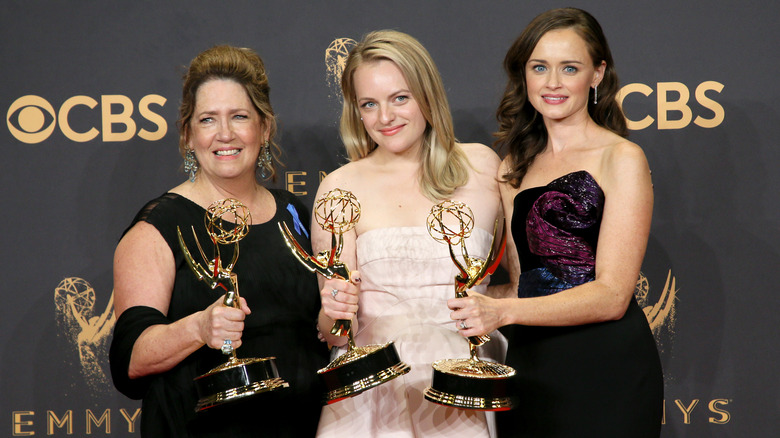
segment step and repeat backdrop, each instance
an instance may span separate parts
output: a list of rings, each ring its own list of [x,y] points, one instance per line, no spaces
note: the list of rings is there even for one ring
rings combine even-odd
[[[776,103],[780,97],[777,56],[779,4],[764,2],[517,1],[414,0],[393,2],[324,0],[288,1],[170,2],[3,1],[0,5],[0,109],[6,120],[0,127],[0,207],[0,289],[0,436],[56,436],[137,437],[141,404],[117,393],[111,384],[106,353],[113,331],[112,258],[115,245],[137,210],[147,201],[184,180],[175,124],[183,69],[197,53],[213,45],[226,43],[255,49],[266,61],[286,164],[276,185],[294,192],[310,207],[320,179],[346,161],[337,130],[340,107],[338,77],[349,48],[368,31],[390,27],[412,34],[427,47],[443,73],[459,140],[491,144],[496,125],[494,114],[505,83],[502,62],[506,50],[533,16],[552,7],[578,6],[598,17],[609,39],[623,88],[621,96],[631,131],[630,138],[644,148],[653,171],[655,202],[653,226],[637,295],[657,338],[665,375],[664,437],[776,437],[780,407],[777,270],[780,266],[780,120]]]

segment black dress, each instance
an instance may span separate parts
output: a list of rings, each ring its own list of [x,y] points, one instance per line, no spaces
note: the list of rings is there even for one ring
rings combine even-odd
[[[180,195],[168,193],[148,203],[132,222],[145,221],[154,225],[167,242],[175,257],[176,271],[174,288],[167,317],[148,307],[134,307],[124,312],[117,323],[111,349],[112,374],[117,388],[132,398],[142,398],[141,435],[145,437],[196,437],[206,436],[297,437],[314,436],[321,411],[322,390],[316,371],[328,363],[327,345],[317,339],[316,320],[320,305],[316,276],[299,263],[286,247],[276,223],[283,220],[301,245],[310,251],[307,211],[295,196],[286,191],[270,190],[276,201],[276,214],[268,223],[253,225],[239,245],[240,255],[233,271],[238,275],[239,292],[247,301],[252,313],[246,317],[241,347],[235,351],[239,358],[275,357],[280,377],[289,383],[290,387],[257,395],[208,409],[198,414],[194,411],[198,397],[193,379],[228,360],[220,351],[204,346],[168,372],[135,380],[127,379],[127,367],[132,346],[140,332],[150,325],[175,321],[209,306],[222,294],[196,278],[184,259],[177,237],[178,226],[195,261],[204,265],[193,237],[192,225],[207,257],[213,258],[211,241],[205,231],[204,218],[206,210]],[[222,245],[220,249],[223,260],[230,260],[233,245]]]
[[[507,363],[517,371],[517,391],[521,400],[518,408],[497,414],[499,437],[633,437],[659,437],[662,419],[663,379],[658,350],[644,314],[633,298],[623,318],[614,321],[567,327],[507,326],[505,333],[509,339]],[[580,171],[562,176],[546,186],[524,190],[516,196],[511,226],[522,269],[518,291],[519,298],[548,295],[594,280],[596,247],[605,198],[602,190],[588,172]]]

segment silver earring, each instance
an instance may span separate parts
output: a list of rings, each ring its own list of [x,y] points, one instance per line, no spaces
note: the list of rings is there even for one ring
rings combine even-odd
[[[261,148],[260,153],[258,157],[257,166],[259,170],[259,174],[262,180],[268,179],[271,176],[273,163],[272,162],[272,157],[268,140],[266,140],[264,144]]]
[[[199,166],[195,155],[193,149],[187,148],[184,159],[184,171],[189,174],[189,182],[195,182],[197,173]]]
[[[594,97],[593,104],[596,105],[597,103],[598,90],[598,86],[597,84],[594,88]]]

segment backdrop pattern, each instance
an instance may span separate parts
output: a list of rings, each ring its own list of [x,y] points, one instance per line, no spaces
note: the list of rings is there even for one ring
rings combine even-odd
[[[340,105],[336,78],[346,50],[367,31],[389,27],[413,34],[428,48],[441,70],[454,114],[456,133],[461,141],[491,143],[496,126],[494,115],[505,81],[501,65],[506,50],[530,19],[548,8],[572,5],[587,9],[600,20],[609,39],[623,86],[622,97],[634,141],[643,146],[652,167],[656,200],[650,242],[638,295],[658,340],[667,383],[663,437],[769,437],[777,433],[780,407],[777,282],[772,273],[780,266],[780,184],[778,179],[780,124],[775,99],[780,97],[780,82],[776,80],[779,3],[759,1],[672,2],[606,1],[480,1],[446,0],[381,2],[336,0],[316,1],[147,2],[7,1],[0,3],[0,79],[0,105],[6,120],[0,127],[1,163],[0,267],[4,273],[0,324],[0,436],[135,436],[140,404],[115,393],[108,376],[106,351],[115,319],[112,308],[112,254],[119,237],[143,203],[183,181],[175,123],[183,68],[201,50],[221,42],[254,48],[268,67],[286,166],[278,183],[311,204],[320,178],[345,161],[337,130]]]

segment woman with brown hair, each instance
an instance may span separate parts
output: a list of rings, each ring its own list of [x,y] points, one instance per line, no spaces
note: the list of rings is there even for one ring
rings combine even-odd
[[[504,62],[509,81],[498,111],[499,128],[497,144],[509,150],[498,171],[503,206],[511,222],[507,251],[511,276],[518,288],[511,298],[493,299],[478,295],[450,301],[453,319],[466,321],[470,329],[462,332],[464,336],[479,335],[501,327],[509,340],[506,363],[517,370],[517,394],[523,400],[515,410],[497,414],[499,436],[538,437],[659,437],[663,398],[663,380],[658,352],[646,319],[633,295],[647,244],[653,207],[653,196],[649,165],[640,147],[624,138],[628,132],[622,112],[615,99],[619,84],[609,47],[598,22],[584,10],[568,8],[549,11],[535,18],[510,48]]]
[[[180,149],[190,178],[143,207],[117,245],[114,261],[115,310],[118,317],[110,354],[113,379],[118,389],[131,398],[142,399],[141,435],[151,437],[260,436],[313,436],[319,419],[321,390],[315,371],[327,363],[327,349],[318,341],[314,323],[319,307],[316,281],[287,249],[276,225],[280,220],[290,224],[299,242],[308,242],[308,212],[291,192],[266,188],[258,181],[274,178],[279,149],[273,140],[277,124],[269,99],[268,80],[262,60],[253,50],[219,45],[196,56],[185,75],[179,123]],[[203,224],[207,206],[226,198],[235,198],[248,208],[252,219],[248,234],[240,243],[240,256],[232,270],[238,277],[241,296],[239,308],[224,306],[221,289],[213,290],[191,271],[177,237],[178,227],[187,247],[198,257],[193,229],[207,254],[211,255],[211,244]],[[237,348],[241,358],[274,357],[280,377],[291,386],[195,413],[198,396],[193,379],[228,360],[223,354]],[[229,260],[233,248],[221,247],[222,256]]]

